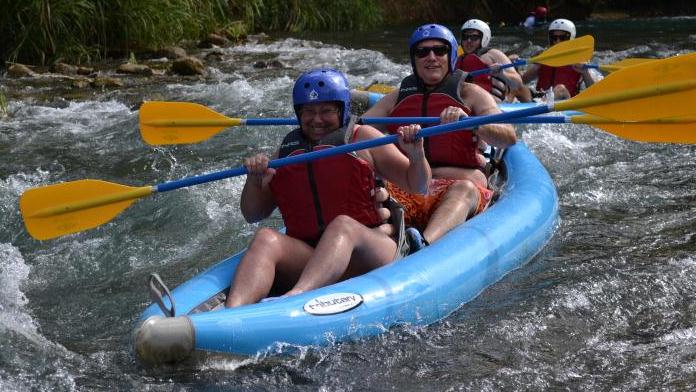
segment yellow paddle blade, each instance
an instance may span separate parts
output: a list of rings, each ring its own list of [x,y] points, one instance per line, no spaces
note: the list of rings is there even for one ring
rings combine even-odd
[[[152,145],[197,143],[208,139],[226,128],[242,124],[242,120],[237,118],[229,118],[202,105],[188,102],[170,102],[150,101],[144,103],[140,109],[140,129],[142,138],[147,143]]]
[[[619,137],[630,140],[644,142],[679,143],[687,143],[692,144],[696,143],[696,116],[671,118],[663,118],[632,122],[627,122],[608,119],[590,115],[578,115],[570,118],[571,122],[577,124],[588,124],[606,131]]]
[[[384,95],[391,93],[396,87],[380,83],[376,83],[371,85],[365,91],[378,93],[382,94],[386,94]]]
[[[599,65],[599,69],[605,72],[613,72],[623,68],[658,60],[657,59],[645,58],[626,58],[614,63],[609,64]]]
[[[696,115],[696,59],[696,53],[643,63],[622,69],[610,74],[602,80],[569,100],[557,102],[553,105],[555,111],[578,110],[601,117],[624,121],[644,121],[659,118],[691,117]]]
[[[539,63],[555,67],[581,63],[585,63],[591,59],[594,53],[594,37],[587,35],[574,39],[560,42],[552,46],[539,55],[530,58],[529,63]]]
[[[41,240],[49,239],[95,227],[107,222],[124,210],[137,198],[151,194],[155,189],[149,186],[143,187],[131,187],[98,180],[85,179],[30,189],[24,192],[20,198],[20,210],[27,230],[32,237]]]

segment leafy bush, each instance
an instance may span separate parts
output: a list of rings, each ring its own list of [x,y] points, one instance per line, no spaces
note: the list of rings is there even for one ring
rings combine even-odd
[[[237,33],[247,30],[232,22],[239,20],[253,29],[265,31],[279,29],[293,31],[324,29],[362,29],[378,25],[381,21],[381,11],[377,0],[358,0],[339,2],[327,0],[98,0],[0,0],[0,34],[3,38],[0,44],[0,55],[4,60],[46,64],[60,58],[75,62],[89,61],[113,54],[126,55],[132,51],[150,50],[178,43],[183,39],[200,39],[210,32],[217,30],[228,31],[232,25]]]

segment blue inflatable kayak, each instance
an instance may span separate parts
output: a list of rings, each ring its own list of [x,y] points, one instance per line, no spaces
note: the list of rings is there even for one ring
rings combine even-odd
[[[189,280],[171,292],[159,289],[151,282],[153,292],[159,293],[160,301],[147,307],[136,326],[135,350],[143,362],[156,364],[180,361],[197,352],[226,353],[236,355],[248,355],[286,353],[305,346],[322,346],[377,335],[396,325],[427,325],[445,318],[465,303],[475,298],[481,291],[536,255],[550,239],[557,225],[558,201],[555,187],[546,170],[524,144],[518,143],[505,151],[499,178],[503,179],[499,199],[485,212],[464,223],[428,247],[394,263],[354,278],[296,296],[230,309],[221,307],[242,253],[230,257]],[[164,311],[174,313],[173,317],[166,317]]]

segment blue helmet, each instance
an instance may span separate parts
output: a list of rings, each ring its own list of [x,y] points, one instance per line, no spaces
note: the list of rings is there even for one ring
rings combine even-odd
[[[293,104],[297,118],[300,119],[300,110],[302,105],[310,103],[333,102],[339,102],[341,111],[340,116],[342,121],[341,126],[347,125],[350,117],[350,90],[348,82],[344,74],[334,69],[328,68],[321,68],[308,71],[302,74],[296,81],[293,88]]]
[[[458,42],[453,33],[447,28],[438,24],[427,24],[419,27],[413,32],[409,40],[409,54],[414,75],[416,74],[415,63],[413,51],[415,47],[419,42],[430,39],[436,39],[442,41],[450,47],[449,62],[449,70],[451,73],[455,69],[456,61],[458,56],[457,52]]]

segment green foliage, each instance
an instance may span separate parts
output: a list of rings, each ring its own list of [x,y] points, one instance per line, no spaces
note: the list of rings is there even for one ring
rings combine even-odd
[[[9,116],[8,103],[8,101],[4,92],[1,88],[0,90],[0,118],[4,118]]]
[[[110,51],[126,54],[132,51],[155,49],[162,46],[174,44],[185,38],[200,38],[226,21],[228,6],[225,0],[24,0],[0,0],[0,34],[3,38],[0,44],[0,56],[6,60],[14,61],[46,63],[62,57],[78,62],[106,56]]]
[[[347,30],[354,29],[361,30],[379,25],[382,21],[382,15],[378,0],[357,0],[336,2],[331,0],[297,0],[279,1],[264,1],[263,12],[254,21],[254,27],[263,30],[283,30],[295,32],[309,30]]]
[[[363,29],[377,26],[382,20],[379,0],[353,0],[338,2],[331,0],[73,0],[0,0],[0,47],[0,55],[4,60],[46,64],[61,58],[75,62],[88,61],[114,54],[126,56],[130,53],[176,44],[183,39],[199,39],[213,31],[223,31],[236,37],[245,34],[249,28],[262,31],[277,30],[298,31],[324,29],[336,30],[351,29]]]
[[[93,0],[98,10],[101,29],[100,34],[100,40],[106,48],[124,52],[146,50],[174,44],[185,38],[201,38],[225,20],[227,8],[226,0]]]
[[[43,63],[48,59],[60,56],[89,55],[90,49],[86,44],[92,32],[91,23],[94,17],[94,3],[89,0],[28,0],[22,1],[0,0],[0,34],[3,38],[0,44],[0,55],[7,60],[20,60],[29,59]]]
[[[238,39],[247,35],[248,33],[248,25],[241,20],[236,20],[238,21],[233,21],[227,24],[222,30],[227,37],[234,39]]]

